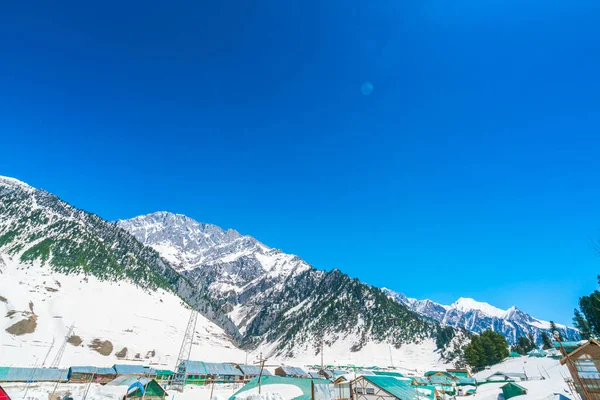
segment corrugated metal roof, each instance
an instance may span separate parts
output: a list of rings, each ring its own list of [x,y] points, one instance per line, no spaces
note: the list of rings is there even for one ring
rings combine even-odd
[[[70,373],[79,373],[90,374],[107,375],[116,374],[116,373],[115,369],[111,367],[107,368],[103,367],[83,366],[72,366],[74,367],[70,367]]]
[[[209,363],[205,362],[204,364],[208,373],[209,374],[218,375],[225,376],[223,375],[232,376],[241,376],[244,374],[232,365],[230,364],[213,363]]]
[[[476,385],[477,382],[475,378],[463,377],[461,377],[457,382],[457,384],[462,385]]]
[[[417,392],[416,387],[413,387],[410,380],[402,380],[389,376],[376,376],[363,376],[362,378],[367,380],[389,393],[400,400],[412,400],[424,397],[422,391]],[[420,387],[425,388],[431,391],[431,399],[433,399],[434,388],[429,386]]]
[[[429,377],[429,381],[431,384],[444,385],[450,386],[452,385],[454,381],[446,376],[436,375],[434,375]]]
[[[113,367],[117,374],[122,375],[127,374],[150,375],[154,375],[156,371],[150,367],[145,366],[141,365],[116,364],[115,364]]]
[[[67,381],[68,369],[44,368],[30,368],[8,367],[0,367],[0,381],[11,382],[43,381]]]
[[[282,366],[280,367],[286,375],[303,376],[308,376],[308,374],[300,368],[296,367],[288,366]]]
[[[242,372],[245,375],[254,375],[258,376],[260,373],[260,367],[257,365],[238,365],[238,367]],[[271,376],[272,374],[265,368],[263,368],[262,373],[263,376]]]
[[[242,372],[230,364],[210,363],[203,362],[199,361],[193,361],[187,360],[183,362],[185,366],[186,374],[189,375],[191,374],[196,375],[205,375],[212,374],[210,375],[231,376],[243,376]]]
[[[309,377],[316,379],[321,379],[321,377],[318,372],[314,371],[309,371],[308,373]]]
[[[374,371],[373,373],[374,375],[385,376],[400,377],[404,377],[404,375],[398,372],[390,371]]]

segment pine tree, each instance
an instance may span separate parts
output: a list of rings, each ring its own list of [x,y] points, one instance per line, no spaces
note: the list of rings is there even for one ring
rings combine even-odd
[[[555,321],[550,321],[550,329],[553,335],[554,335],[555,332],[558,332],[558,337],[557,339],[562,342],[564,340],[561,333],[557,328],[555,323],[553,322]]]
[[[478,336],[476,335],[471,338],[471,343],[465,347],[464,354],[466,362],[473,368],[477,370],[483,369],[486,366],[495,364],[501,361],[509,355],[508,346],[505,338],[500,333],[488,330],[483,332]]]
[[[574,312],[574,316],[573,321],[574,325],[579,331],[582,339],[586,340],[590,338],[592,335],[590,326],[588,322],[579,310],[575,308]]]
[[[553,347],[552,342],[549,335],[548,335],[546,331],[542,331],[541,334],[541,338],[543,343],[543,347],[541,347],[545,350],[549,349]]]

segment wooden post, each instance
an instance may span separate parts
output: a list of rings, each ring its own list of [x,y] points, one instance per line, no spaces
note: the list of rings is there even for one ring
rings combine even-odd
[[[266,359],[263,359],[262,354],[262,352],[261,351],[258,362],[254,362],[254,364],[260,364],[260,371],[258,379],[258,389],[259,389],[258,393],[261,394],[261,382],[264,365],[266,361]]]

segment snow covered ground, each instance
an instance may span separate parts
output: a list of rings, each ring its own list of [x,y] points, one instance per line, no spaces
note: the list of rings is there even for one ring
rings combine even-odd
[[[37,265],[29,266],[21,264],[4,255],[0,255],[6,265],[0,268],[0,296],[6,300],[0,302],[0,365],[31,366],[42,363],[48,354],[46,365],[50,364],[58,351],[71,324],[75,324],[74,333],[83,340],[79,346],[67,344],[61,366],[83,365],[110,366],[116,363],[142,363],[173,368],[175,363],[190,313],[178,297],[165,291],[147,292],[127,282],[112,283],[81,275],[66,275],[54,272],[47,267]],[[235,346],[224,331],[206,318],[199,316],[196,328],[196,334],[191,358],[206,361],[221,361],[244,362],[246,354]],[[5,330],[17,322],[34,316],[36,325],[34,332],[20,335],[11,335]],[[109,356],[102,355],[88,347],[94,339],[111,342],[112,348]],[[127,356],[120,361],[115,354],[127,347]],[[54,338],[54,347],[49,350]]]
[[[7,301],[0,301],[0,365],[33,366],[46,360],[46,366],[50,365],[71,325],[75,325],[74,333],[83,340],[78,346],[67,344],[61,363],[63,367],[78,365],[111,366],[116,363],[141,363],[173,369],[190,313],[178,297],[165,291],[147,292],[127,282],[112,283],[89,276],[60,274],[38,264],[24,265],[4,254],[0,254],[5,265],[0,268],[0,296]],[[409,344],[396,349],[385,343],[369,343],[359,352],[348,351],[358,338],[346,337],[325,348],[325,363],[406,367],[415,373],[442,367],[432,339],[420,344]],[[206,318],[199,315],[191,358],[204,361],[226,362],[253,362],[261,352],[267,356],[277,344],[262,346],[249,354],[237,348],[224,331]],[[270,358],[269,364],[287,364],[299,366],[320,363],[320,355],[316,355],[310,346],[296,348],[293,355]],[[34,332],[20,335],[9,334],[5,329],[33,316],[36,324]],[[95,339],[111,342],[112,349],[107,357],[89,348]],[[127,357],[120,359],[115,355],[127,347]]]
[[[490,375],[496,372],[515,373],[524,373],[530,378],[538,378],[534,380],[529,380],[516,383],[528,389],[528,394],[518,397],[519,400],[541,400],[555,393],[562,394],[571,399],[575,398],[569,389],[564,378],[571,377],[566,366],[561,366],[558,360],[547,358],[539,358],[522,357],[507,360],[475,375],[478,380],[483,380]],[[500,387],[506,383],[481,384],[477,389],[476,399],[481,400],[497,400],[501,391]],[[545,377],[542,381],[541,377]]]

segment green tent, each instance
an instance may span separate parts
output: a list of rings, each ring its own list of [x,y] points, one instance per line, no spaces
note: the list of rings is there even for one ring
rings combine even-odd
[[[523,395],[527,394],[527,389],[513,382],[511,382],[501,387],[501,388],[505,399],[509,399],[516,396]]]
[[[166,392],[154,379],[146,378],[141,378],[130,386],[126,397],[129,398],[153,398],[158,397],[163,398],[167,396]]]

